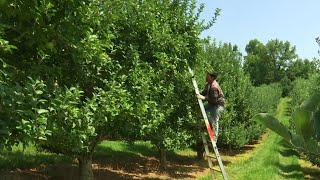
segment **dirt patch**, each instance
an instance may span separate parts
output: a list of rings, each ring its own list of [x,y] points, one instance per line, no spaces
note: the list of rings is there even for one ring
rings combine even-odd
[[[203,160],[196,160],[195,157],[183,159],[179,159],[169,160],[166,172],[159,171],[159,161],[154,157],[136,157],[130,159],[126,158],[120,159],[113,159],[109,161],[101,159],[98,161],[94,161],[93,166],[94,175],[97,180],[114,179],[114,180],[133,179],[147,179],[145,180],[159,179],[163,180],[168,179],[195,179],[200,176],[206,175],[209,171],[207,169],[207,163]],[[60,180],[74,180],[78,179],[78,168],[76,164],[54,164],[56,165],[51,165],[44,168],[26,169],[25,170],[17,169],[13,171],[0,171],[0,180],[45,180],[49,179]]]
[[[42,173],[44,172],[40,172],[36,169],[32,169],[24,170],[17,169],[13,171],[9,171],[1,170],[0,173],[0,180],[45,180],[49,179],[49,176],[44,174]]]

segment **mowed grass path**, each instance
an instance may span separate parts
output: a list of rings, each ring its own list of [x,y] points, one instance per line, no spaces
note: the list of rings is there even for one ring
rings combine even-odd
[[[227,169],[230,179],[248,180],[251,179],[263,180],[298,179],[304,179],[304,174],[299,164],[299,159],[292,150],[289,150],[282,146],[280,137],[272,132],[270,132],[263,145],[258,148],[254,153],[252,157],[247,160],[241,162],[233,165]]]
[[[237,162],[226,167],[226,170],[228,174],[228,178],[231,180],[279,180],[288,179],[292,180],[313,179],[320,179],[320,168],[312,167],[310,164],[299,159],[299,156],[296,152],[285,147],[284,143],[282,142],[282,138],[273,132],[269,131],[265,136],[263,142],[257,147],[247,159],[241,160]],[[288,117],[283,114],[278,112],[285,112],[283,111],[288,108],[288,101],[290,100],[285,98],[281,100],[278,107],[277,116],[284,124],[288,124]],[[200,178],[201,180],[212,179],[208,176],[203,178]],[[222,176],[218,176],[218,179],[222,179]]]

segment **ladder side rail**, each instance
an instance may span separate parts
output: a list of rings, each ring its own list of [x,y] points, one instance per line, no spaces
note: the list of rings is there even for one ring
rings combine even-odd
[[[227,174],[224,168],[223,163],[221,159],[220,155],[218,151],[218,149],[215,142],[212,142],[212,145],[218,161],[220,169],[224,178],[224,180],[228,180]]]
[[[211,154],[210,153],[208,146],[208,143],[206,139],[205,135],[202,131],[201,134],[201,135],[204,146],[206,156],[207,154]],[[211,158],[209,157],[207,157],[207,159],[209,167],[211,174],[213,179],[215,179],[215,175],[214,170],[210,168],[211,167],[213,167],[213,163]]]

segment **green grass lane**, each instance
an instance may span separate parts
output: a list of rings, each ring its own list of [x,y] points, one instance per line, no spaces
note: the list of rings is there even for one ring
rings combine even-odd
[[[288,179],[304,179],[304,174],[299,164],[298,154],[294,153],[296,152],[285,147],[284,143],[282,142],[282,138],[273,132],[270,131],[267,137],[263,143],[254,153],[252,157],[236,165],[232,165],[229,169],[230,179],[248,180],[251,179],[267,180],[271,179],[275,180]],[[284,124],[288,124],[288,116],[286,116],[288,109],[288,103],[291,101],[287,98],[285,98],[280,100],[277,111],[277,116]]]
[[[269,132],[269,134],[266,140],[254,153],[252,157],[247,160],[241,162],[231,166],[227,168],[229,179],[248,180],[253,179],[266,180],[273,179],[271,180],[292,179],[304,179],[304,174],[299,164],[299,160],[293,151],[287,149],[283,146],[281,142],[281,138],[273,132]]]

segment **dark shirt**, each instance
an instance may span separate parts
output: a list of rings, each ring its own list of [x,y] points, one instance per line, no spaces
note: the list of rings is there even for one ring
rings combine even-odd
[[[207,100],[209,104],[213,105],[217,105],[224,106],[224,95],[219,84],[215,80],[210,84],[207,83],[204,90],[200,93],[207,98],[205,99]]]

